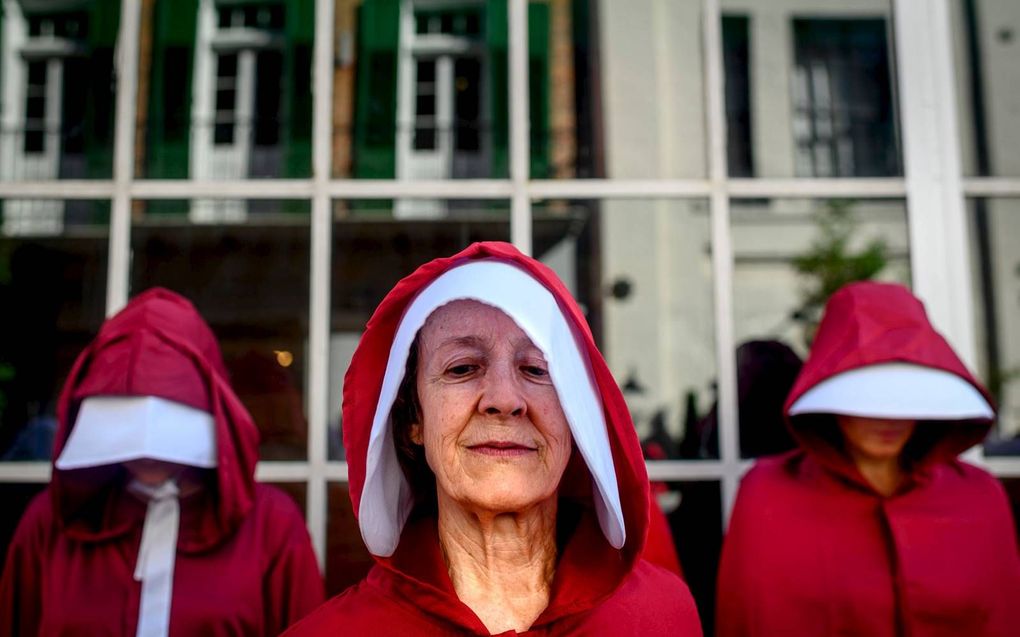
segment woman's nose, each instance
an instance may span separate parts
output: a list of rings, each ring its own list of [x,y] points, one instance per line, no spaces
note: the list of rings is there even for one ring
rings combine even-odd
[[[519,380],[514,376],[514,365],[498,365],[489,367],[484,377],[482,393],[478,407],[480,412],[488,415],[503,416],[520,416],[526,413],[527,408],[523,393],[519,384]]]

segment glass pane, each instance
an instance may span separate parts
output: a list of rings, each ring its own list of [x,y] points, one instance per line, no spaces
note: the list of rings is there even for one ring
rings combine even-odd
[[[956,72],[956,90],[964,175],[970,176],[1020,176],[1020,131],[1016,125],[1016,115],[1020,108],[1020,65],[1016,64],[1020,40],[1020,5],[1012,0],[967,0],[949,3],[954,29]]]
[[[152,286],[168,287],[190,299],[218,337],[234,390],[251,413],[261,432],[261,459],[301,459],[306,457],[307,424],[305,400],[310,272],[310,206],[308,201],[240,200],[153,200],[133,202],[131,293],[136,294]]]
[[[985,453],[992,455],[1020,455],[1020,199],[970,199],[968,203],[972,279],[975,298],[975,320],[978,336],[978,374],[997,402],[999,411],[998,425],[985,445]]]
[[[531,176],[538,179],[593,178],[695,178],[706,176],[706,129],[705,122],[701,0],[632,0],[625,2],[587,0],[553,1],[528,2],[531,145]]]
[[[374,560],[364,545],[358,524],[353,512],[347,483],[329,483],[328,488],[327,541],[327,550],[325,574],[326,597],[334,596],[364,578],[374,564]]]
[[[0,40],[0,67],[2,74],[3,127],[0,131],[0,180],[109,179],[112,175],[113,126],[115,110],[115,82],[114,55],[119,26],[121,0],[87,0],[71,3],[9,2],[4,5],[3,36]]]
[[[7,554],[8,547],[23,513],[33,498],[47,486],[46,484],[31,484],[5,483],[0,485],[0,501],[4,504],[0,509],[0,573],[2,571]]]
[[[333,105],[332,176],[344,178],[450,179],[504,177],[508,175],[508,116],[509,110],[507,60],[508,34],[506,0],[466,0],[455,4],[422,0],[336,0],[335,38],[336,50],[333,72]]]
[[[712,635],[714,631],[714,621],[717,569],[722,543],[722,509],[720,483],[712,481],[685,482],[653,482],[651,487],[659,506],[666,516],[683,570],[683,576],[696,602],[705,635]]]
[[[311,81],[315,0],[279,0],[234,6],[206,1],[156,0],[143,5],[139,39],[139,79],[135,144],[136,174],[149,178],[200,179],[301,178],[311,175],[312,92]]]
[[[819,0],[791,3],[786,0],[768,0],[752,3],[735,0],[721,0],[728,171],[733,177],[874,177],[902,175],[897,113],[891,4],[888,0],[873,0],[841,6],[837,17],[832,14],[832,3]]]
[[[794,445],[783,422],[782,404],[807,354],[826,300],[838,288],[852,280],[877,279],[910,284],[908,233],[905,203],[901,200],[822,200],[776,199],[768,200],[735,200],[731,202],[731,232],[733,247],[733,303],[738,385],[739,437],[742,457],[754,457],[785,451]]]
[[[452,255],[476,241],[509,241],[509,203],[505,201],[439,200],[409,200],[335,201],[333,208],[332,286],[331,292],[329,397],[328,411],[330,459],[344,459],[339,425],[341,408],[343,378],[365,325],[378,304],[397,281],[431,259]]]
[[[1005,489],[1010,502],[1014,521],[1017,526],[1017,534],[1020,539],[1020,478],[999,478]]]
[[[625,396],[647,458],[658,459],[718,457],[718,447],[705,429],[712,419],[716,370],[710,228],[707,202],[676,200],[537,201],[534,207],[533,254],[557,272],[585,311],[599,347]]]
[[[76,357],[94,337],[105,316],[110,206],[108,201],[70,200],[8,200],[0,202],[0,306],[5,310],[0,312],[0,460],[48,460],[56,427],[55,411],[58,395]]]

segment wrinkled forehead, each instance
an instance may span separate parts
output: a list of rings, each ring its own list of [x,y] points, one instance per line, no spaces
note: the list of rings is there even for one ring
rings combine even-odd
[[[423,356],[440,351],[467,350],[490,352],[501,350],[545,356],[545,352],[539,348],[513,317],[504,310],[475,300],[463,299],[452,301],[435,309],[425,321],[418,333],[419,351]]]

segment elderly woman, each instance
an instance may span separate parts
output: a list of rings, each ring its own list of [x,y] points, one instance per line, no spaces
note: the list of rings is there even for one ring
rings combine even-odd
[[[363,582],[340,594],[291,630],[290,635],[361,634],[425,635],[526,633],[530,634],[701,635],[696,612],[686,586],[673,574],[641,558],[649,516],[649,488],[638,442],[621,394],[595,346],[579,308],[551,270],[504,243],[483,243],[423,266],[389,292],[370,321],[349,368],[344,389],[343,424],[352,499],[364,541],[378,563]]]
[[[227,372],[213,333],[189,301],[167,290],[152,289],[134,298],[120,313],[106,321],[72,368],[59,401],[54,469],[49,487],[30,504],[10,545],[0,585],[0,636],[87,635],[154,637],[244,635],[274,637],[317,605],[323,597],[322,582],[301,513],[285,493],[254,481],[259,431],[227,382]]]
[[[921,303],[900,285],[867,282],[848,285],[831,297],[808,359],[786,401],[787,422],[801,449],[759,461],[743,480],[724,545],[718,585],[717,633],[720,637],[846,635],[875,637],[1002,636],[1018,634],[1013,610],[1020,597],[1020,574],[1015,531],[1005,493],[995,477],[956,458],[959,453],[984,439],[995,416],[986,393],[928,321]]]

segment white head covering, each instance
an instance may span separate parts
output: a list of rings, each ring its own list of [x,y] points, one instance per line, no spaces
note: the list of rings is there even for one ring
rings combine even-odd
[[[145,458],[204,468],[217,466],[217,452],[214,420],[211,414],[176,402],[153,396],[93,396],[82,400],[74,427],[55,466],[60,470],[87,468]],[[136,637],[164,637],[168,635],[180,514],[177,486],[173,478],[153,488],[134,479],[127,488],[149,501],[133,578],[142,583]]]
[[[805,392],[789,409],[789,416],[816,413],[851,415],[865,417],[922,420],[961,420],[994,418],[994,411],[978,390],[969,383],[955,374],[937,369],[910,363],[892,362],[851,369],[826,379]]]
[[[68,440],[55,464],[60,470],[86,468],[146,458],[205,468],[213,468],[218,463],[214,420],[211,414],[176,402],[153,396],[91,396],[83,400]]]
[[[404,525],[414,505],[412,492],[400,467],[394,444],[390,413],[404,374],[410,347],[419,330],[436,309],[454,300],[474,300],[501,310],[513,320],[543,354],[574,440],[593,478],[595,508],[603,533],[613,548],[622,548],[626,535],[618,485],[601,401],[585,354],[551,292],[518,267],[499,260],[479,260],[452,268],[424,288],[406,310],[392,344],[370,434],[365,480],[358,515],[362,536],[370,552],[378,556],[389,556],[395,551]]]

